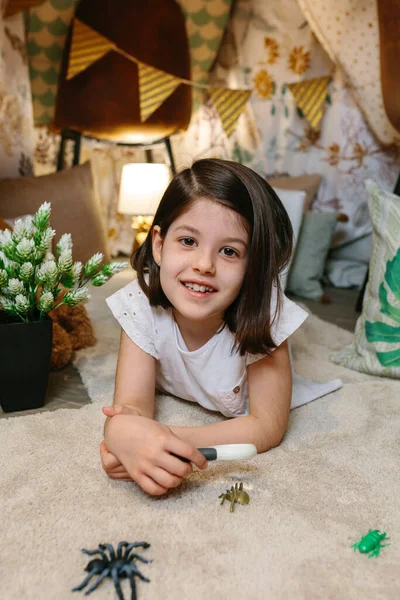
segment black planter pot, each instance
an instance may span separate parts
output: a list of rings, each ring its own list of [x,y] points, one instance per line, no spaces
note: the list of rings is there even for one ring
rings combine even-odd
[[[27,323],[19,322],[8,322],[0,321],[0,405],[5,413],[26,410],[43,407],[51,364],[52,340],[52,321],[49,317],[41,321],[35,321]]]

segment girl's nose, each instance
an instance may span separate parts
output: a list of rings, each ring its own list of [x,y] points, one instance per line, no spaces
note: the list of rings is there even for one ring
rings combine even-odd
[[[215,266],[213,258],[211,253],[207,252],[196,253],[195,259],[193,263],[193,269],[200,273],[206,273],[211,274],[215,273]]]

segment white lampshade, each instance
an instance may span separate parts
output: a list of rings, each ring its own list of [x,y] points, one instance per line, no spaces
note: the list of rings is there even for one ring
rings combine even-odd
[[[123,166],[120,188],[118,212],[129,215],[138,216],[154,215],[162,196],[167,188],[170,178],[169,169],[166,164],[144,163],[131,163]]]

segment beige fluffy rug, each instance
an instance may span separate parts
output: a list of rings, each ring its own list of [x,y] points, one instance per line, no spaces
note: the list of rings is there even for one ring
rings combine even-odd
[[[0,597],[5,600],[60,600],[84,596],[70,590],[84,579],[88,558],[79,551],[106,542],[116,545],[121,540],[150,542],[151,547],[141,553],[154,562],[137,566],[152,582],[137,581],[138,600],[177,600],[400,599],[400,382],[367,376],[330,363],[327,356],[351,341],[351,334],[311,316],[293,338],[294,367],[302,375],[320,380],[342,378],[343,389],[291,412],[290,426],[280,447],[246,462],[212,462],[206,472],[194,472],[181,487],[160,498],[148,497],[133,484],[109,481],[100,468],[98,446],[102,438],[103,419],[101,405],[112,401],[112,374],[119,331],[100,299],[118,285],[118,280],[92,299],[90,310],[100,338],[98,347],[81,352],[76,362],[94,403],[79,410],[67,409],[0,420]],[[192,425],[214,421],[218,417],[188,403],[165,397],[159,399],[158,417],[165,422]],[[371,528],[387,531],[392,543],[375,559],[353,552],[351,545]],[[233,514],[226,503],[222,507],[217,496],[240,480],[251,498],[248,506],[237,506]],[[102,600],[117,598],[112,582],[107,578],[90,597]],[[125,580],[122,585],[126,600],[130,599],[129,583]]]

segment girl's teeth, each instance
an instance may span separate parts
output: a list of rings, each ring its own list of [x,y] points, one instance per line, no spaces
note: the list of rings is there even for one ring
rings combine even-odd
[[[200,286],[197,284],[193,284],[187,283],[184,285],[190,289],[194,290],[193,291],[199,292],[214,291],[204,286]]]

